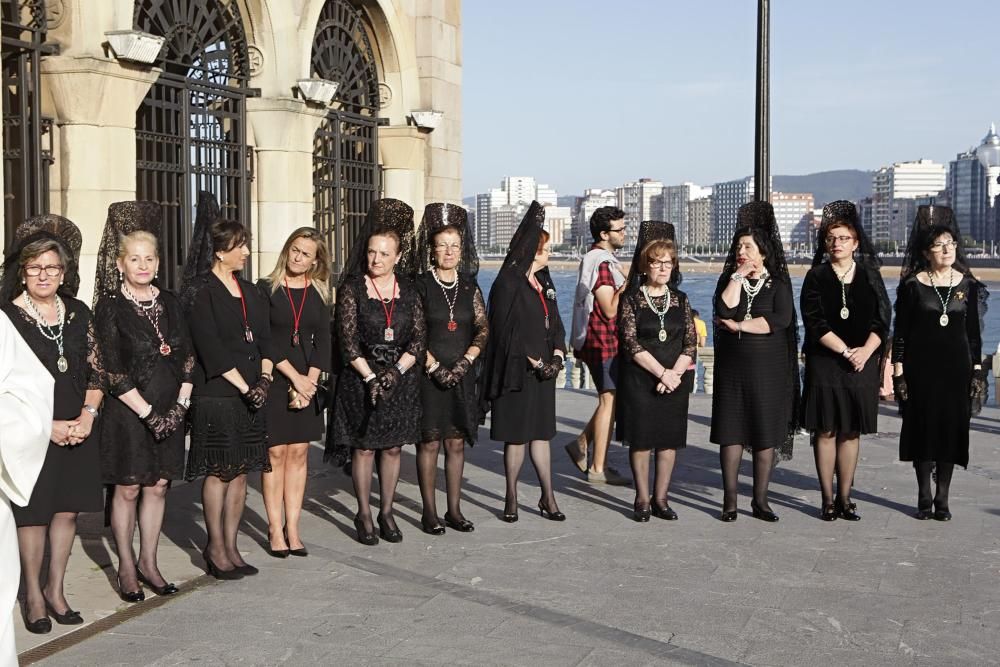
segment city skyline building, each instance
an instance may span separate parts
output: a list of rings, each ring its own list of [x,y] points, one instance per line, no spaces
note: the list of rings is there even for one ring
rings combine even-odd
[[[558,195],[555,189],[548,185],[539,183],[536,186],[534,199],[544,206],[554,206],[558,205]]]
[[[711,242],[711,227],[712,195],[688,201],[688,246],[694,248],[706,248]]]
[[[957,222],[962,233],[978,241],[994,241],[992,227],[987,218],[989,209],[988,196],[988,176],[987,171],[978,158],[974,149],[957,154],[955,159],[949,162],[947,188]]]
[[[545,215],[545,221],[544,226],[550,235],[550,243],[552,247],[562,246],[570,242],[572,230],[572,215],[571,208],[565,206],[547,205],[544,207]]]
[[[518,176],[506,176],[501,181],[501,189],[507,193],[507,204],[529,203],[537,197],[537,184],[534,177]]]
[[[912,220],[906,221],[903,217],[904,213],[909,210],[906,204],[896,204],[894,200],[909,199],[925,196],[935,196],[947,187],[946,167],[925,158],[913,161],[897,162],[877,170],[872,179],[872,241],[878,246],[886,247],[905,243]]]
[[[794,193],[772,192],[771,200],[782,243],[789,246],[793,241],[793,237],[801,239],[801,231],[806,229],[811,224],[814,207],[814,196],[810,193]]]
[[[653,200],[654,217],[674,225],[678,245],[682,247],[688,244],[689,210],[689,205],[692,200],[708,197],[712,194],[712,188],[700,186],[691,182],[685,182],[678,185],[665,186],[662,193]]]
[[[662,194],[663,186],[662,182],[649,178],[641,178],[637,181],[628,182],[616,188],[616,205],[625,212],[626,238],[623,252],[629,253],[633,252],[637,239],[639,227],[642,221],[655,219],[652,203],[652,197]]]
[[[738,209],[744,204],[754,199],[754,177],[750,176],[740,179],[715,183],[713,189],[711,200],[711,230],[710,242],[714,244],[726,244],[730,243],[736,228]]]

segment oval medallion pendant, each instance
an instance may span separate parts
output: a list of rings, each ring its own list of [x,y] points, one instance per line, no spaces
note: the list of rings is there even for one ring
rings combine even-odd
[[[60,373],[65,373],[68,371],[68,361],[64,356],[60,355],[57,361],[57,367]]]
[[[660,342],[665,342],[667,339],[667,333],[664,328],[659,330],[658,338]]]
[[[753,316],[749,312],[744,316],[743,320],[745,321],[749,321],[753,319]]]
[[[949,316],[946,314],[942,314],[939,319],[939,323],[941,327],[946,327],[949,323]]]
[[[162,356],[169,356],[171,352],[171,348],[168,344],[164,343],[159,347],[159,351]]]
[[[845,320],[849,318],[850,312],[848,308],[847,307],[843,307],[840,311],[840,318]]]

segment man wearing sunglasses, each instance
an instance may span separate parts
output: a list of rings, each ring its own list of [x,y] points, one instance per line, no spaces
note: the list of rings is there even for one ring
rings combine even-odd
[[[591,483],[600,484],[627,485],[630,481],[604,463],[611,437],[614,415],[616,360],[618,349],[617,331],[615,321],[620,296],[625,286],[625,276],[614,252],[625,245],[626,235],[625,213],[616,207],[599,207],[592,215],[589,223],[594,243],[581,262],[575,294],[571,341],[577,362],[584,362],[593,378],[598,394],[598,403],[594,413],[582,433],[565,447],[570,458]],[[588,466],[588,445],[593,440],[593,455]]]

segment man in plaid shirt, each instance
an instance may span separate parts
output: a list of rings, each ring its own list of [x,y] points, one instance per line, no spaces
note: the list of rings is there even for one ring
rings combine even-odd
[[[630,482],[612,468],[604,465],[611,437],[614,417],[615,383],[618,341],[615,321],[619,299],[625,286],[625,277],[613,252],[625,246],[625,213],[616,207],[601,207],[594,212],[589,223],[594,243],[581,262],[574,304],[572,340],[576,361],[586,364],[598,392],[598,404],[584,431],[565,448],[571,459],[591,483],[626,485]],[[592,440],[594,444],[593,456],[588,467],[588,444]]]

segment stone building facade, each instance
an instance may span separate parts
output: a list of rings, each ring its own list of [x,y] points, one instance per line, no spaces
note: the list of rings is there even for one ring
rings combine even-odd
[[[269,273],[287,235],[296,227],[314,225],[326,232],[336,264],[342,262],[372,200],[381,196],[401,198],[420,212],[427,201],[461,202],[461,0],[0,0],[3,22],[4,246],[20,219],[41,212],[59,213],[78,223],[84,235],[81,297],[90,298],[96,253],[109,203],[137,198],[158,201],[164,209],[161,278],[169,288],[178,286],[199,189],[216,194],[225,216],[245,223],[253,234],[253,274]],[[321,98],[333,83],[338,87],[329,102]]]

